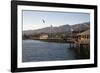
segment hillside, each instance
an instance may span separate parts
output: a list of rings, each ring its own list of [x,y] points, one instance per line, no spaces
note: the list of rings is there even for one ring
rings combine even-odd
[[[67,24],[57,27],[51,27],[53,28],[49,27],[43,28],[36,30],[31,30],[23,31],[23,34],[28,35],[36,34],[45,33],[66,33],[64,32],[68,33],[72,31],[70,30],[73,29],[73,32],[82,31],[86,30],[90,28],[90,22],[86,22],[84,23],[77,24],[71,25]]]

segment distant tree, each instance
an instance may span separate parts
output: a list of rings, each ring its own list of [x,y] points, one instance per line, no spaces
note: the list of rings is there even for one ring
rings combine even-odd
[[[30,37],[29,36],[24,34],[22,37],[22,39],[29,39]]]

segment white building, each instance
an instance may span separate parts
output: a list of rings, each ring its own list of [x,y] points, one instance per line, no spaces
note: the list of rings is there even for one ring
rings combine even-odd
[[[46,34],[42,34],[40,37],[40,39],[48,39],[48,35]]]

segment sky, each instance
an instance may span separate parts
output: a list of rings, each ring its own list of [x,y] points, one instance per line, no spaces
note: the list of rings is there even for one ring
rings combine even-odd
[[[72,25],[80,23],[89,22],[90,20],[90,14],[88,13],[83,13],[69,12],[55,12],[51,11],[53,12],[47,11],[49,12],[45,11],[36,11],[32,10],[32,11],[27,10],[23,10],[22,13],[22,15],[23,19],[22,17],[23,26],[23,30],[34,30],[43,28],[48,27],[50,27],[52,24],[53,27],[57,26],[56,27],[67,24]]]

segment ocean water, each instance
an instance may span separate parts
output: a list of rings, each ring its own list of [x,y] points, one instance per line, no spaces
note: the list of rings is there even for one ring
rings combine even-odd
[[[35,40],[23,40],[22,51],[22,62],[32,62],[45,61],[49,61],[64,60],[75,60],[76,59],[76,55],[70,48],[69,49],[70,45],[69,43],[60,43],[50,42],[46,42]]]

